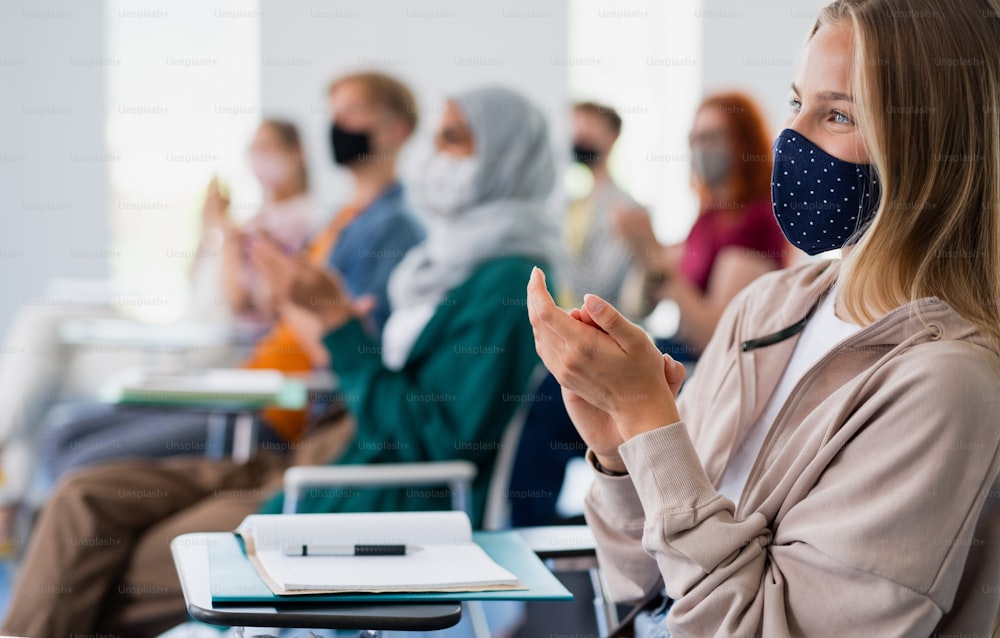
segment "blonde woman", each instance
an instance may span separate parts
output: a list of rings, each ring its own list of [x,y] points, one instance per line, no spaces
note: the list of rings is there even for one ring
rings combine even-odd
[[[1000,609],[1000,276],[1000,3],[995,0],[839,0],[823,9],[812,31],[791,89],[791,114],[775,145],[772,197],[776,216],[790,242],[810,253],[843,247],[843,259],[809,264],[765,275],[737,296],[724,313],[691,381],[675,401],[684,368],[660,354],[645,335],[603,300],[589,295],[582,308],[566,314],[553,305],[536,270],[529,285],[529,308],[539,354],[562,385],[569,412],[586,443],[596,478],[587,500],[587,516],[598,542],[598,556],[616,598],[649,602],[634,620],[636,636],[989,636]]]

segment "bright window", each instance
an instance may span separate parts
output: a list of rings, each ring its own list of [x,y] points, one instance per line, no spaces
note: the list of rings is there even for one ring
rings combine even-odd
[[[696,17],[701,5],[700,0],[642,0],[626,3],[612,3],[601,0],[570,0],[569,57],[568,62],[570,91],[574,100],[594,100],[615,107],[623,118],[623,131],[611,159],[611,170],[617,181],[652,212],[656,230],[662,241],[674,242],[684,240],[697,214],[697,201],[691,189],[687,138],[694,112],[701,98],[701,24]]]
[[[201,206],[208,181],[216,174],[231,187],[234,218],[248,218],[257,208],[260,195],[246,162],[246,148],[260,118],[259,4],[253,0],[186,0],[153,6],[139,0],[107,0],[108,91],[106,129],[110,161],[112,243],[121,258],[114,261],[113,279],[127,287],[150,291],[151,303],[134,307],[135,314],[151,321],[178,318],[186,306],[188,272],[199,237]]]

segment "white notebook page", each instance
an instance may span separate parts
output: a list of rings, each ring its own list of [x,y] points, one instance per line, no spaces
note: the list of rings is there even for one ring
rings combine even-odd
[[[484,550],[472,541],[472,532],[468,517],[461,512],[270,515],[249,515],[238,530],[248,542],[248,552],[265,581],[275,593],[450,591],[496,589],[524,589],[516,577],[493,561]],[[285,546],[302,545],[406,544],[409,550],[405,556],[286,556]]]

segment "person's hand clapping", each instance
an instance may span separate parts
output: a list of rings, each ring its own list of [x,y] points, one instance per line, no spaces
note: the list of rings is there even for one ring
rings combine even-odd
[[[568,409],[581,435],[598,457],[598,461],[609,469],[622,469],[616,446],[638,434],[679,421],[674,399],[675,392],[683,378],[683,366],[664,358],[642,329],[628,321],[608,303],[593,295],[586,296],[584,307],[570,314],[558,308],[545,287],[544,274],[536,268],[528,285],[528,307],[538,353],[546,366],[564,388]]]
[[[359,316],[369,309],[370,300],[366,299],[355,305],[339,276],[316,266],[301,255],[293,256],[286,255],[282,247],[265,233],[255,233],[250,243],[250,255],[259,272],[267,279],[275,299],[279,304],[290,303],[315,315],[320,321],[325,330],[331,330],[342,325],[355,316]]]
[[[675,398],[678,396],[682,385],[686,377],[686,369],[683,364],[675,360],[668,354],[662,354],[664,365],[664,375],[670,389]],[[597,323],[590,316],[585,307],[579,308],[574,308],[569,313],[571,317],[603,331]]]
[[[214,176],[209,183],[205,200],[202,211],[202,220],[204,227],[209,228],[227,230],[232,224],[229,214],[230,199],[223,193],[219,180],[217,176]]]

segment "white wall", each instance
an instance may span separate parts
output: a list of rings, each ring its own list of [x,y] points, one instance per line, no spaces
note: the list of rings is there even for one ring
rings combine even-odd
[[[766,3],[751,3],[738,0],[703,0],[698,16],[702,32],[702,79],[705,92],[736,88],[745,90],[761,102],[776,134],[789,112],[787,101],[800,53],[819,10],[829,0],[770,0]]]
[[[332,3],[322,0],[287,2],[262,0],[261,40],[262,106],[265,115],[284,115],[302,123],[308,149],[315,201],[326,216],[345,198],[346,173],[333,167],[328,146],[326,88],[330,80],[339,74],[360,68],[385,70],[408,82],[417,94],[422,122],[401,163],[404,178],[427,149],[445,97],[455,92],[488,83],[500,83],[522,91],[546,113],[555,148],[568,150],[567,39],[567,18],[565,0],[478,2],[439,0],[432,3],[413,3],[402,0],[369,0],[353,3]]]
[[[153,5],[147,0],[105,0],[108,56],[122,62],[106,68],[107,98],[106,136],[109,152],[122,159],[110,167],[110,212],[115,258],[111,274],[117,285],[142,294],[125,296],[129,304],[118,304],[122,313],[152,321],[167,321],[181,317],[187,308],[190,267],[200,236],[202,207],[208,183],[214,174],[228,187],[232,196],[231,211],[235,220],[244,221],[260,209],[260,191],[248,165],[247,147],[260,121],[259,48],[259,21],[262,15],[255,0],[173,0],[166,6]],[[226,304],[221,294],[201,291],[198,309],[206,316],[225,315]]]
[[[47,305],[59,301],[40,299],[46,280],[54,276],[103,277],[109,272],[108,171],[115,158],[107,155],[104,135],[105,97],[104,69],[113,62],[105,56],[103,2],[78,3],[72,0],[4,0],[0,5],[0,167],[0,334],[4,334],[17,307],[28,298]]]

